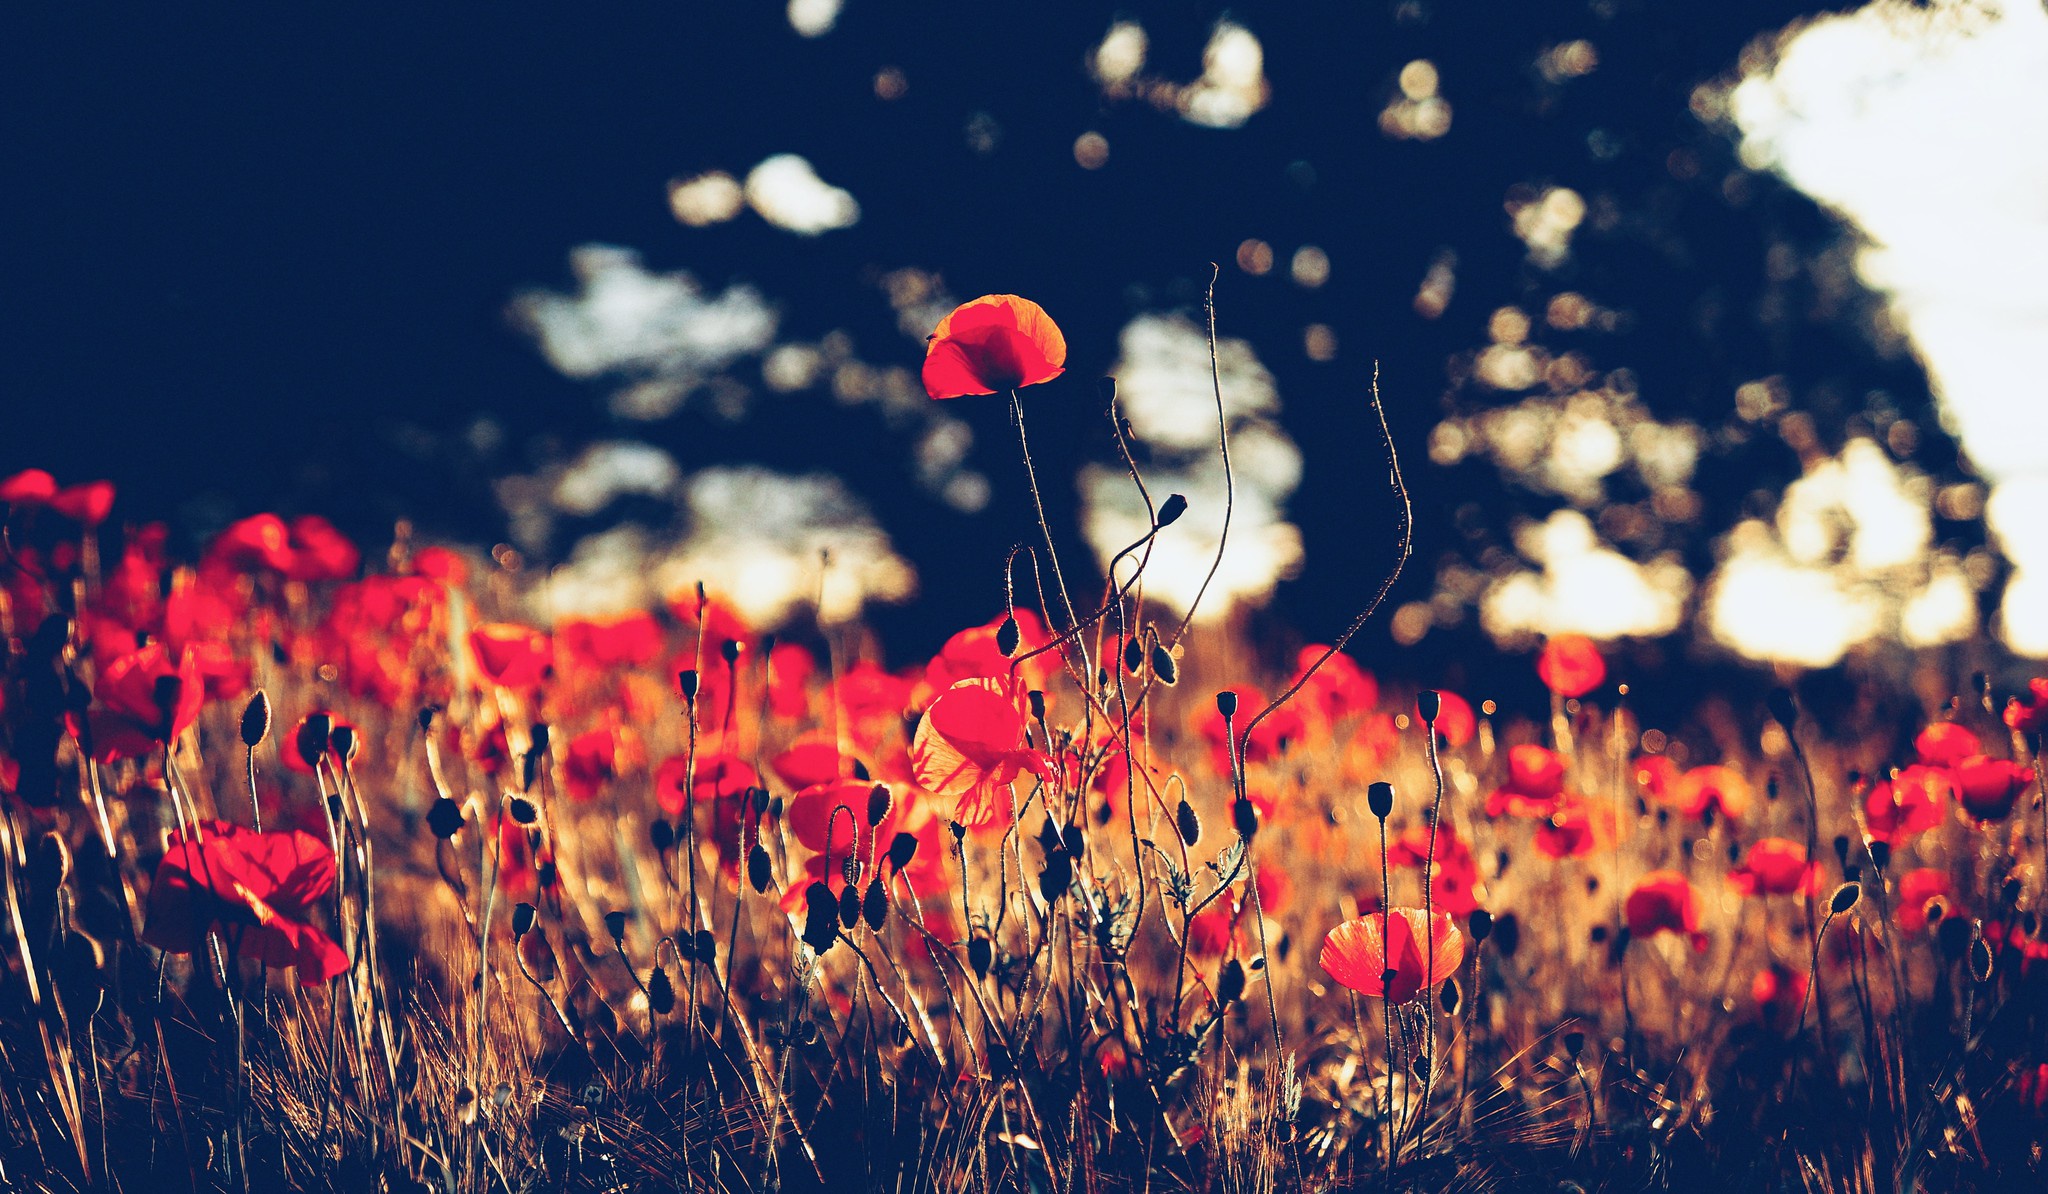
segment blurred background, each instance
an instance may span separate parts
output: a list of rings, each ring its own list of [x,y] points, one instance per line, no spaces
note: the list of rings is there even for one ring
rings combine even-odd
[[[1525,3],[895,5],[859,0],[528,13],[227,5],[204,12],[102,7],[1,17],[9,224],[1,239],[0,466],[118,482],[117,520],[165,519],[188,545],[249,512],[322,513],[373,546],[402,518],[433,539],[517,549],[557,613],[643,604],[702,578],[763,624],[802,615],[821,594],[830,619],[862,617],[900,663],[1001,609],[1003,555],[1036,535],[1002,398],[928,401],[916,380],[926,334],[952,304],[991,291],[1032,297],[1065,329],[1067,374],[1024,395],[1049,514],[1072,571],[1134,537],[1143,516],[1116,457],[1101,379],[1114,373],[1153,493],[1185,492],[1192,510],[1161,542],[1152,595],[1183,606],[1207,569],[1222,511],[1201,299],[1212,275],[1239,494],[1230,551],[1204,609],[1269,637],[1326,637],[1359,607],[1389,563],[1396,509],[1367,400],[1375,369],[1416,503],[1416,556],[1387,610],[1354,649],[1371,667],[1456,683],[1480,661],[1567,629],[1610,640],[1630,671],[1902,670],[1928,655],[1981,665],[1988,637],[2024,657],[2048,654],[2048,544],[2031,513],[2048,480],[2042,349],[2048,335],[2048,20],[2039,4]]]

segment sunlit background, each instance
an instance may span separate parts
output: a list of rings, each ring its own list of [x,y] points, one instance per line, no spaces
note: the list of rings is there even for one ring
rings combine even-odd
[[[1264,620],[1314,638],[1352,613],[1388,562],[1396,510],[1366,399],[1375,367],[1417,504],[1416,562],[1358,653],[1390,671],[1441,674],[1565,630],[1607,639],[1638,666],[1901,669],[1929,651],[2048,657],[2048,282],[2048,15],[2038,3],[1884,3],[1826,16],[1793,4],[1375,4],[1332,15],[1291,6],[964,6],[942,14],[860,0],[503,23],[282,14],[8,17],[11,191],[0,466],[116,479],[126,518],[166,518],[192,539],[253,510],[324,511],[373,543],[403,517],[428,536],[500,551],[540,577],[537,617],[643,608],[702,579],[759,624],[867,621],[906,659],[999,607],[1007,551],[1035,535],[1002,400],[929,401],[917,380],[925,335],[954,303],[993,290],[1032,296],[1061,323],[1073,352],[1067,375],[1026,395],[1050,514],[1071,561],[1107,559],[1148,525],[1114,445],[1102,378],[1110,375],[1149,486],[1190,500],[1147,570],[1149,597],[1184,613],[1212,563],[1225,497],[1202,295],[1218,266],[1216,358],[1237,486],[1228,549],[1198,616]]]

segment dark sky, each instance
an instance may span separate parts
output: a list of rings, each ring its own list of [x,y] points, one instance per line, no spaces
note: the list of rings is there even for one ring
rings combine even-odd
[[[653,270],[687,269],[712,288],[748,281],[781,307],[785,338],[849,329],[866,359],[915,366],[919,348],[898,333],[874,277],[902,265],[938,271],[953,293],[1022,292],[1056,313],[1074,350],[1067,388],[1081,431],[1037,431],[1049,476],[1099,454],[1093,384],[1115,357],[1115,332],[1136,312],[1193,303],[1216,260],[1223,332],[1251,339],[1277,378],[1308,472],[1290,511],[1307,536],[1308,570],[1282,593],[1282,610],[1304,627],[1338,623],[1382,564],[1391,519],[1361,401],[1374,357],[1423,508],[1409,593],[1424,591],[1467,481],[1430,475],[1421,446],[1446,397],[1446,359],[1483,343],[1488,312],[1572,286],[1632,314],[1631,330],[1601,342],[1603,364],[1634,367],[1659,414],[1716,420],[1739,382],[1767,374],[1915,385],[1828,318],[1759,318],[1768,245],[1825,246],[1836,231],[1808,202],[1763,178],[1739,207],[1723,197],[1733,149],[1686,110],[1694,85],[1731,71],[1744,44],[1808,11],[1802,4],[1516,3],[911,5],[849,0],[833,33],[800,39],[775,3],[626,5],[537,15],[514,6],[67,6],[0,17],[0,108],[9,181],[0,289],[0,471],[41,464],[68,481],[106,474],[122,485],[122,517],[172,519],[186,532],[264,508],[322,511],[372,541],[402,514],[439,533],[488,542],[503,532],[487,482],[544,454],[620,433],[603,407],[607,387],[558,376],[505,315],[512,294],[536,286],[568,291],[567,251],[593,241],[635,248]],[[995,558],[1027,525],[1000,405],[970,414],[997,497],[978,517],[954,514],[905,481],[910,449],[870,418],[817,398],[803,420],[719,426],[689,414],[643,433],[693,467],[737,460],[842,471],[924,575],[925,607],[880,619],[894,646],[985,615],[996,602]],[[1152,38],[1149,71],[1189,80],[1215,20],[1227,14],[1262,39],[1273,103],[1238,131],[1199,129],[1139,102],[1104,103],[1084,64],[1114,18],[1139,19]],[[802,154],[864,206],[856,228],[805,240],[753,219],[689,230],[668,214],[665,183],[714,167],[735,172],[782,150]],[[1530,267],[1501,206],[1510,185],[1551,182],[1613,200],[1626,216],[1611,233],[1582,235],[1563,276]],[[1428,144],[1389,141],[1375,123],[1403,63],[1433,60],[1456,112],[1451,134]],[[1324,246],[1335,271],[1318,291],[1228,268],[1237,243]],[[1410,304],[1429,260],[1444,247],[1459,254],[1457,299],[1438,321],[1420,319]],[[1599,69],[1564,86],[1543,82],[1531,64],[1544,48],[1577,37],[1596,44]],[[505,449],[479,457],[458,433],[486,413],[509,430]],[[1305,359],[1301,327],[1331,325],[1342,349],[1333,363]],[[1110,139],[1106,169],[1076,167],[1073,138],[1092,128]],[[993,153],[971,150],[964,129],[981,112],[1002,131]],[[881,67],[901,69],[909,91],[893,104],[874,96]],[[1072,525],[1072,488],[1052,485],[1053,519]],[[1703,164],[1691,180],[1669,170],[1675,148]]]

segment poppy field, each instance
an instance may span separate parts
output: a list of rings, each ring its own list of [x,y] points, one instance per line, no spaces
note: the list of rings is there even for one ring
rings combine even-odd
[[[921,376],[931,400],[1007,403],[1034,509],[979,624],[958,627],[933,657],[897,664],[855,624],[748,625],[709,574],[653,607],[606,619],[541,617],[517,555],[424,541],[402,524],[388,542],[355,543],[319,517],[246,516],[183,560],[148,511],[117,510],[115,486],[26,471],[0,481],[7,538],[0,559],[0,1189],[933,1191],[1690,1189],[1948,1190],[2038,1182],[2048,1080],[2048,814],[2041,797],[2048,677],[2009,693],[1981,675],[1907,714],[1876,692],[1810,710],[1795,687],[1663,725],[1642,720],[1611,646],[1565,634],[1496,667],[1535,671],[1549,702],[1525,708],[1442,686],[1425,652],[1376,677],[1344,649],[1373,619],[1411,552],[1408,518],[1386,529],[1355,619],[1277,647],[1145,600],[1152,540],[1189,508],[1122,453],[1151,524],[1100,575],[1053,550],[1026,434],[1084,434],[1031,396],[1066,365],[1061,329],[1029,299],[993,294],[958,307],[934,328]],[[1363,411],[1364,474],[1411,498],[1375,392]],[[1231,467],[1219,382],[1217,450]]]

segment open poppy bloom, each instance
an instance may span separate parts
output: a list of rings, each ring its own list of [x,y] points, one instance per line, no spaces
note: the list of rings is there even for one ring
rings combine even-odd
[[[1964,760],[1951,768],[1958,802],[1971,817],[1979,821],[2001,820],[2010,814],[2018,797],[2035,778],[2030,768],[2013,762],[1977,755]]]
[[[217,925],[242,954],[273,968],[296,967],[302,984],[313,985],[336,977],[349,966],[346,954],[314,921],[319,902],[331,891],[335,877],[334,859],[326,843],[301,830],[259,833],[225,821],[203,822],[204,844],[185,842],[180,831],[172,832],[169,851],[159,864],[149,895],[143,939],[168,953],[192,954],[203,948],[207,931]]]
[[[563,769],[568,794],[572,800],[585,801],[593,799],[605,785],[618,775],[618,740],[614,731],[603,726],[586,732],[572,739],[564,756]]]
[[[1508,816],[1547,818],[1553,813],[1562,794],[1565,775],[1565,761],[1555,752],[1537,744],[1518,744],[1508,750],[1509,775],[1507,782],[1489,796],[1486,805],[1487,814],[1492,817]]]
[[[926,684],[935,691],[943,691],[964,678],[1011,675],[1012,658],[1001,653],[998,638],[1005,616],[999,616],[980,626],[972,627],[952,635],[925,668]],[[1038,615],[1025,607],[1014,612],[1020,635],[1013,655],[1020,657],[1049,643],[1051,639]],[[1034,657],[1018,666],[1016,674],[1032,687],[1043,687],[1057,664],[1057,656],[1049,653]]]
[[[1343,922],[1328,932],[1318,961],[1334,981],[1358,993],[1404,1003],[1456,975],[1464,957],[1464,937],[1450,914],[1438,911],[1431,919],[1420,908],[1396,907],[1391,914],[1378,912]]]
[[[1749,810],[1752,793],[1748,782],[1741,773],[1726,765],[1705,765],[1689,769],[1680,776],[1669,798],[1678,811],[1689,817],[1698,818],[1705,816],[1710,807],[1732,820],[1740,820]]]
[[[317,515],[303,515],[293,520],[288,529],[292,558],[286,574],[292,579],[311,582],[344,580],[354,575],[361,561],[361,551],[327,520]]]
[[[1011,294],[985,295],[960,306],[940,320],[930,338],[922,374],[926,390],[934,400],[1000,392],[1051,380],[1065,369],[1066,343],[1058,327],[1038,304]]]
[[[2039,734],[2048,724],[2048,678],[2036,678],[2028,681],[2028,691],[2008,700],[2002,719],[2009,728],[2024,734]]]
[[[1936,722],[1928,726],[1915,738],[1914,747],[1921,761],[1932,766],[1953,766],[1981,753],[1981,742],[1977,735],[1965,727],[1952,722]]]
[[[1818,892],[1818,869],[1810,863],[1804,846],[1786,838],[1766,837],[1751,846],[1742,864],[1730,871],[1730,879],[1743,895],[1787,895],[1802,891]]]
[[[99,761],[146,756],[155,747],[174,740],[196,721],[205,699],[205,683],[191,654],[182,652],[174,658],[159,641],[112,660],[101,673],[93,692],[100,706],[92,710],[88,719],[93,757]]]
[[[115,486],[109,481],[103,480],[66,487],[59,490],[49,498],[48,504],[51,509],[87,527],[96,527],[105,521],[109,515],[115,498]]]
[[[1564,634],[1548,639],[1539,656],[1537,667],[1539,676],[1547,687],[1562,698],[1576,698],[1598,687],[1606,677],[1606,665],[1593,641],[1584,635]]]
[[[46,505],[58,490],[54,477],[48,471],[31,468],[0,480],[0,502],[18,506],[37,506]]]
[[[1901,770],[1889,781],[1876,784],[1865,797],[1865,814],[1872,839],[1895,844],[1901,843],[1940,825],[1944,816],[1944,800],[1956,794],[1953,776],[1948,769],[1916,764]]]
[[[510,623],[485,623],[471,632],[470,641],[479,669],[492,682],[503,687],[516,689],[532,687],[540,681],[551,661],[552,645],[550,637],[532,628]]]
[[[1647,939],[1661,933],[1670,932],[1686,937],[1696,952],[1706,952],[1707,937],[1700,929],[1700,910],[1697,894],[1682,875],[1674,871],[1656,871],[1648,874],[1631,890],[1624,903],[1625,920],[1632,937]]]
[[[913,782],[930,793],[955,799],[954,819],[974,830],[993,824],[1010,811],[999,795],[1024,772],[1043,777],[1050,772],[1050,762],[1042,752],[1026,748],[1022,683],[1005,676],[963,679],[934,700],[919,725],[910,749]]]
[[[1949,901],[1952,896],[1952,887],[1946,872],[1929,868],[1918,868],[1908,872],[1899,880],[1897,917],[1902,928],[1916,932],[1925,930],[1929,925],[1929,906],[1935,900]]]
[[[272,513],[261,513],[237,521],[218,534],[206,549],[204,565],[209,569],[223,569],[236,572],[251,572],[261,569],[282,573],[288,572],[293,564],[289,530],[281,518]]]

